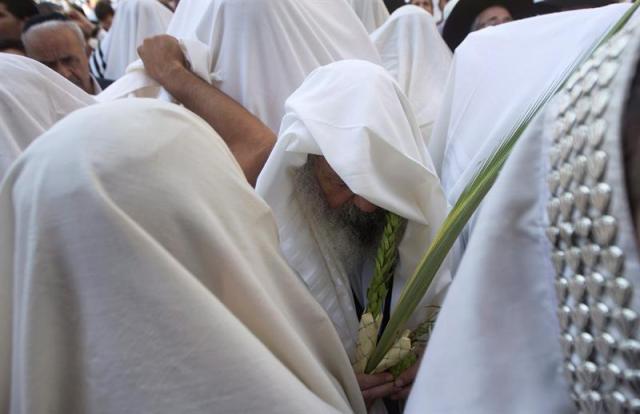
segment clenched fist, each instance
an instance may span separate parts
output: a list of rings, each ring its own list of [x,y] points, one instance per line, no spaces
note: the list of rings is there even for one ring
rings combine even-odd
[[[145,39],[142,45],[138,49],[138,53],[143,62],[148,75],[162,85],[169,79],[176,70],[184,70],[187,66],[184,54],[177,39],[168,35],[160,35]]]

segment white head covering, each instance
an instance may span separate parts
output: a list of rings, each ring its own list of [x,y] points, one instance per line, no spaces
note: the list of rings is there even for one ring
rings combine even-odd
[[[273,130],[277,131],[283,116],[285,100],[303,81],[308,74],[316,68],[334,61],[351,58],[363,59],[378,63],[379,57],[375,48],[345,0],[327,0],[319,2],[314,0],[182,0],[167,33],[179,38],[196,39],[208,46],[210,51],[209,67],[214,85],[237,101]]]
[[[383,0],[346,0],[348,1],[366,29],[368,33],[371,33],[383,25],[389,17],[389,12]]]
[[[581,10],[539,16],[489,28],[472,33],[456,50],[441,112],[435,125],[429,148],[449,201],[454,202],[482,163],[534,103],[577,59],[591,47],[628,8],[628,4],[619,4],[597,9]]]
[[[272,208],[279,228],[281,244],[285,256],[332,319],[348,352],[353,355],[358,323],[348,276],[331,257],[324,254],[327,241],[315,238],[296,195],[295,171],[306,163],[308,154],[322,155],[353,193],[357,194],[374,204],[408,219],[408,226],[399,248],[400,261],[395,273],[392,301],[394,307],[405,281],[413,274],[420,259],[446,215],[447,205],[425,148],[410,105],[395,81],[381,67],[362,61],[344,61],[328,65],[313,72],[286,102],[286,109],[277,143],[258,180],[256,190]],[[446,263],[422,304],[430,304],[450,281]],[[411,323],[423,322],[426,310],[420,308]]]
[[[90,63],[93,74],[98,77],[112,80],[116,80],[124,75],[129,64],[139,59],[137,49],[143,42],[145,38],[165,33],[173,15],[172,11],[157,0],[122,0],[119,4],[115,14],[112,26],[104,40],[100,43],[99,47],[92,55]]]
[[[223,141],[205,122],[182,108],[156,100],[129,100],[98,105],[77,112],[57,125],[23,154],[3,185],[0,200],[0,405],[14,413],[41,412],[72,413],[159,413],[246,412],[304,413],[364,412],[364,404],[348,360],[332,324],[279,254],[276,228],[269,207],[255,195]]]
[[[94,103],[95,99],[54,71],[34,60],[12,54],[0,53],[0,71],[2,78],[0,85],[0,182],[14,160],[31,142],[57,122],[71,112],[75,110]]]
[[[446,298],[407,406],[406,413],[513,413],[517,414],[572,413],[577,411],[571,400],[572,394],[578,398],[581,413],[631,412],[621,408],[640,396],[634,378],[638,369],[637,323],[640,306],[640,265],[634,231],[627,199],[621,145],[621,121],[631,80],[636,74],[640,39],[637,18],[620,35],[604,46],[583,69],[577,82],[570,82],[546,114],[540,114],[522,137],[486,199],[477,221],[464,257]],[[584,156],[589,166],[578,172]],[[585,189],[591,196],[581,201]],[[566,166],[574,171],[566,176]]]
[[[429,141],[434,123],[439,113],[451,62],[451,52],[439,33],[437,28],[435,19],[426,11],[420,7],[408,5],[397,9],[382,27],[370,35],[380,54],[384,66],[398,82],[401,88],[410,101],[412,105],[425,142]]]

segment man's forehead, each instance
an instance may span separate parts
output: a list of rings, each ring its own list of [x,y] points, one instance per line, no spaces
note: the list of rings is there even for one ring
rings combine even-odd
[[[63,45],[66,47],[71,47],[75,46],[82,47],[76,33],[75,34],[71,28],[65,26],[47,27],[40,28],[36,26],[27,34],[27,46],[35,46],[42,49],[51,48],[55,48]]]

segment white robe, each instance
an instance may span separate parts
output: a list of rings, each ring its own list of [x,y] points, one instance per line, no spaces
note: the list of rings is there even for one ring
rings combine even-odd
[[[602,243],[600,257],[590,266],[582,253],[577,266],[568,263],[559,271],[555,269],[553,255],[571,246],[599,243],[597,220],[587,235],[560,236],[561,241],[552,243],[546,232],[550,225],[549,203],[552,198],[576,191],[579,186],[591,187],[592,195],[588,210],[583,213],[577,205],[566,214],[563,206],[559,221],[571,224],[587,217],[592,220],[599,209],[594,201],[595,186],[605,183],[611,189],[605,213],[612,216],[616,223],[612,244],[623,252],[623,271],[615,277],[625,278],[636,290],[626,312],[639,312],[640,261],[637,240],[626,193],[621,136],[624,132],[622,122],[631,81],[636,74],[640,47],[640,15],[624,29],[636,27],[626,48],[617,49],[619,37],[603,47],[604,56],[616,49],[621,51],[612,80],[606,86],[601,84],[606,75],[598,79],[598,85],[588,90],[580,80],[581,102],[588,102],[603,91],[609,99],[603,113],[592,113],[576,123],[572,130],[558,134],[558,112],[562,99],[557,99],[535,118],[514,149],[479,212],[467,249],[445,300],[407,405],[406,413],[471,414],[498,413],[531,414],[549,413],[566,414],[579,412],[572,400],[572,386],[580,382],[579,398],[594,392],[602,406],[614,390],[626,392],[625,401],[638,392],[634,382],[619,381],[613,386],[604,385],[605,365],[612,364],[627,375],[627,369],[638,367],[627,360],[625,351],[619,351],[628,345],[616,322],[622,306],[611,298],[614,275],[610,272],[605,253],[610,250]],[[550,173],[561,164],[553,165],[552,144],[558,150],[554,139],[576,143],[571,137],[581,126],[592,132],[596,121],[606,121],[601,146],[594,146],[607,155],[602,177],[593,180],[592,169],[581,179],[577,174],[553,196],[550,190]],[[591,322],[579,329],[572,318],[563,332],[557,313],[560,306],[576,307],[577,303],[589,304]],[[589,278],[597,272],[607,278],[607,289],[594,294],[589,281],[583,295],[575,292],[572,286],[579,272]],[[562,165],[576,165],[577,153],[590,158],[595,151],[591,136],[585,146],[571,145]],[[603,379],[590,383],[579,374],[586,361],[595,361]],[[607,303],[611,321],[602,328],[597,328],[594,307]],[[611,335],[618,349],[607,356],[599,341],[603,332]],[[579,356],[585,348],[579,344],[582,333],[595,340],[595,349],[586,356]],[[565,374],[564,367],[570,358],[578,373],[571,385]],[[566,294],[557,294],[558,271],[570,286]],[[575,346],[561,347],[561,333],[572,336]],[[620,412],[609,408],[593,409],[580,412]],[[603,73],[594,62],[591,73]],[[569,105],[567,112],[579,113],[577,107]]]
[[[368,33],[372,33],[377,29],[382,26],[389,17],[389,12],[383,0],[346,0],[351,6],[364,26]]]
[[[125,0],[120,2],[116,10],[112,26],[107,35],[100,43],[100,50],[95,50],[90,60],[93,75],[111,80],[116,80],[123,76],[129,64],[139,59],[137,49],[143,42],[145,38],[165,33],[173,16],[172,11],[157,0]]]
[[[573,11],[539,16],[481,30],[470,34],[456,50],[441,112],[434,128],[429,150],[450,203],[454,203],[475,172],[522,116],[545,91],[587,50],[591,47],[628,8],[628,4],[619,4],[600,8]]]
[[[407,279],[411,276],[446,215],[448,206],[427,152],[409,102],[397,84],[383,68],[364,61],[343,61],[328,65],[313,72],[288,100],[277,143],[258,180],[256,190],[272,208],[278,225],[283,254],[305,282],[314,296],[329,314],[350,356],[354,355],[358,322],[348,275],[328,256],[323,255],[322,242],[316,240],[296,195],[295,169],[305,164],[308,154],[322,154],[352,192],[374,204],[408,219],[408,226],[399,247],[399,263],[395,273],[391,305],[393,309]],[[426,319],[427,310],[422,306],[432,304],[451,280],[446,262],[409,323],[412,328]],[[364,274],[365,291],[372,274]]]
[[[54,71],[34,60],[12,54],[0,53],[0,71],[2,78],[0,85],[0,183],[13,162],[29,144],[53,125],[68,114],[78,109],[94,103],[94,98],[70,82]]]
[[[344,59],[364,59],[379,64],[379,56],[372,42],[345,0],[325,0],[320,2],[313,0],[182,0],[168,30],[169,34],[179,38],[196,39],[208,46],[210,60],[207,65],[214,85],[238,102],[277,133],[284,112],[284,102],[313,70],[328,63]]]
[[[370,35],[380,54],[383,65],[397,81],[404,93],[412,104],[425,144],[429,142],[433,125],[440,111],[452,57],[449,49],[438,31],[435,19],[422,8],[415,6],[405,6],[396,10],[382,27]]]
[[[279,253],[277,232],[270,209],[252,190],[224,142],[204,121],[180,107],[156,100],[129,99],[81,109],[56,125],[20,156],[0,192],[0,407],[13,414],[48,413],[310,413],[365,412],[365,408],[355,377],[333,326]]]

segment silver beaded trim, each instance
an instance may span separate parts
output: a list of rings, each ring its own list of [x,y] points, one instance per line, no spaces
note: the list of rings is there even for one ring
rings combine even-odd
[[[610,205],[613,189],[607,182],[607,165],[610,158],[602,146],[608,126],[604,116],[611,97],[609,87],[619,68],[619,58],[632,37],[631,29],[625,29],[596,52],[568,81],[556,98],[557,114],[553,131],[553,143],[549,151],[551,169],[548,176],[550,199],[547,205],[549,224],[546,234],[553,248],[551,256],[556,273],[555,288],[558,304],[557,315],[561,330],[560,342],[564,358],[564,373],[571,386],[571,394],[579,411],[585,413],[640,413],[640,342],[638,338],[639,315],[629,307],[634,291],[633,287],[624,275],[624,255],[622,249],[616,246],[618,223]]]

